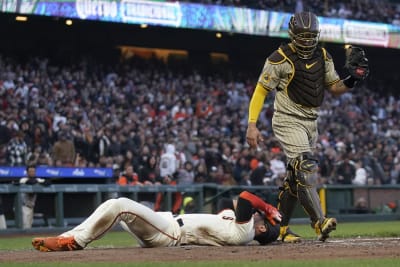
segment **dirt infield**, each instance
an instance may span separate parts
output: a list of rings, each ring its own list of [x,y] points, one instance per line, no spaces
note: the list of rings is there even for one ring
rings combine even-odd
[[[252,261],[278,259],[326,259],[339,258],[343,259],[348,258],[356,259],[381,258],[400,258],[400,238],[358,238],[354,239],[332,239],[324,243],[308,240],[298,244],[283,244],[278,242],[268,246],[264,246],[252,245],[240,247],[208,247],[190,246],[163,248],[142,248],[138,247],[128,248],[89,248],[81,251],[65,252],[54,252],[44,253],[33,250],[23,251],[0,251],[0,262],[60,262],[64,261],[73,262],[124,262],[157,261],[203,261],[226,260],[241,260]]]

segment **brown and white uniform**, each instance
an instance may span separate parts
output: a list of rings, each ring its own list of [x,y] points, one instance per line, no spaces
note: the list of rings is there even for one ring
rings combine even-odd
[[[311,152],[314,147],[318,136],[317,125],[318,109],[323,99],[323,92],[328,86],[337,82],[340,80],[339,76],[336,71],[331,56],[327,53],[325,49],[319,49],[320,53],[314,53],[313,57],[309,59],[294,60],[290,58],[290,53],[294,51],[289,44],[281,47],[269,56],[266,61],[258,81],[264,89],[270,92],[274,89],[276,89],[274,105],[274,113],[272,122],[274,134],[278,139],[289,158],[295,158],[305,152]],[[303,77],[309,77],[310,83],[321,83],[321,92],[312,91],[308,92],[305,90],[307,81]],[[301,76],[303,80],[297,82],[296,77]],[[296,82],[300,88],[295,88]],[[291,93],[291,90],[299,93]],[[321,76],[323,80],[318,80]],[[306,93],[310,94],[309,98]],[[295,73],[302,71],[302,73]]]

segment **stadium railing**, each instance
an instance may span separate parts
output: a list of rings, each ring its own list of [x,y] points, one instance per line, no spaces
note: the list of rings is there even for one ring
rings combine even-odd
[[[54,184],[49,186],[0,184],[0,194],[7,221],[8,228],[22,229],[21,211],[22,199],[22,193],[37,193],[38,197],[35,209],[36,214],[42,215],[35,218],[33,227],[67,227],[79,224],[100,204],[107,199],[123,196],[138,201],[145,195],[155,196],[159,192],[164,193],[164,210],[170,210],[173,204],[174,193],[180,192],[185,196],[193,197],[195,204],[195,212],[216,212],[218,200],[222,198],[235,198],[241,191],[246,190],[256,193],[269,202],[276,205],[277,201],[278,188],[273,186],[225,186],[214,184],[200,184],[176,186],[165,185],[153,186],[121,186],[114,184]],[[327,185],[319,188],[319,192],[323,209],[328,215],[337,217],[342,221],[383,220],[400,220],[400,185],[364,186]],[[367,202],[368,212],[361,212],[354,207],[355,200],[363,196]],[[294,212],[294,220],[299,222],[308,221],[307,216],[299,205]],[[396,208],[388,209],[388,203],[394,204]]]

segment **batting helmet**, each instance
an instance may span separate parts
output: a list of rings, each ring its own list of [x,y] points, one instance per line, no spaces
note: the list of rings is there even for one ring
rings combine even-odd
[[[264,220],[264,223],[266,227],[267,231],[259,234],[253,239],[257,241],[258,241],[260,245],[266,245],[272,242],[276,241],[279,236],[280,226],[279,224],[272,225],[268,220]]]
[[[289,22],[289,28],[288,32],[292,42],[296,49],[297,53],[300,58],[307,59],[311,57],[317,46],[320,32],[318,19],[316,15],[310,12],[301,12],[293,14]]]

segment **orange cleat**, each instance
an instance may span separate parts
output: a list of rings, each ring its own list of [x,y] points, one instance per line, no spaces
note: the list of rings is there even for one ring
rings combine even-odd
[[[35,249],[43,252],[60,251],[68,251],[81,250],[84,248],[78,244],[72,236],[70,237],[56,236],[58,237],[38,237],[33,239],[32,241],[32,245]]]

